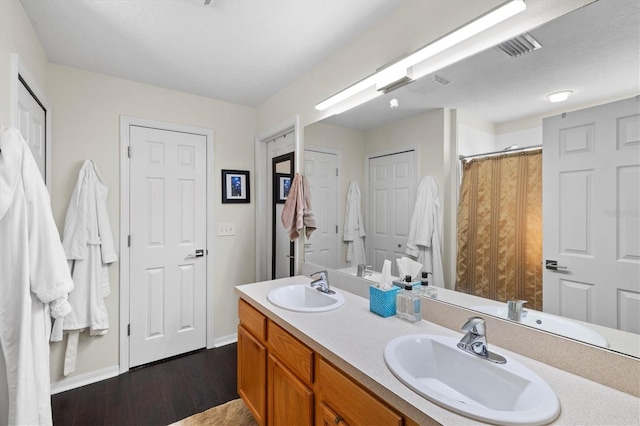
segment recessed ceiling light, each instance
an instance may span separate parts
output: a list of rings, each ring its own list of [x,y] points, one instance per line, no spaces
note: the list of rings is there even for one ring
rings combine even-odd
[[[390,108],[394,109],[397,108],[398,108],[399,104],[397,98],[396,100],[395,98],[390,100]]]
[[[551,103],[560,102],[567,100],[570,95],[573,94],[573,90],[564,90],[566,91],[561,91],[552,93],[548,95],[547,94],[547,98]]]

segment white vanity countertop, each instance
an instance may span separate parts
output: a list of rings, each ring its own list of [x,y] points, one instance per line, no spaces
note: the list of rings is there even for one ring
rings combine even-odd
[[[390,405],[420,424],[426,423],[425,415],[444,425],[483,424],[476,421],[454,413],[423,398],[400,382],[388,369],[383,358],[383,352],[387,343],[394,338],[402,335],[419,333],[458,337],[463,335],[444,327],[425,321],[410,323],[396,317],[383,318],[369,311],[369,300],[338,289],[345,297],[345,304],[337,310],[320,313],[300,313],[278,308],[267,301],[267,294],[274,288],[285,285],[310,283],[310,278],[303,276],[237,286],[234,291],[242,298],[318,353],[345,371]],[[503,354],[520,362],[542,377],[554,390],[560,401],[561,413],[553,424],[580,425],[640,425],[640,399],[507,350],[491,345],[491,330],[488,329],[488,342],[492,351]]]

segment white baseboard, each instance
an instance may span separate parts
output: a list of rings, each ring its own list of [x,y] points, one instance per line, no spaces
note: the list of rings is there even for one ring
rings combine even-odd
[[[120,371],[118,364],[113,366],[107,367],[102,369],[75,376],[68,377],[56,382],[51,383],[51,395],[80,387],[118,376]]]
[[[214,346],[212,347],[218,347],[223,346],[237,342],[237,333],[235,333],[228,335],[224,336],[214,339]]]

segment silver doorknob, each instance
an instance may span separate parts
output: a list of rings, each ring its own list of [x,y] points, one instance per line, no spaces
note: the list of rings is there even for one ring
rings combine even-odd
[[[190,258],[195,258],[204,256],[204,249],[197,249],[193,252],[195,253],[190,253],[185,257]]]
[[[547,260],[549,259],[545,260],[545,265],[546,269],[551,270],[567,270],[567,266],[558,265],[558,264],[557,260]]]

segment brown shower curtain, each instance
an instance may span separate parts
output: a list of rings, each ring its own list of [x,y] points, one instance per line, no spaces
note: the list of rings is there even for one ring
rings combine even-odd
[[[526,307],[542,311],[542,150],[535,150],[470,160],[463,164],[463,175],[458,212],[458,238],[456,290],[466,293],[504,302],[513,299],[527,300]]]

